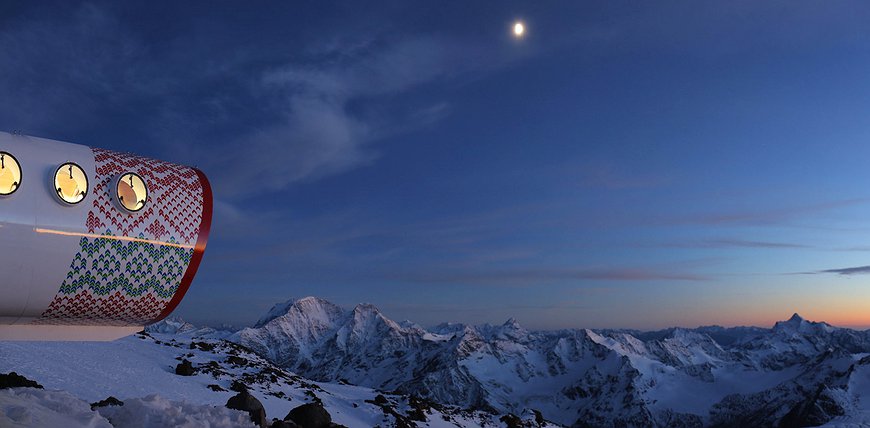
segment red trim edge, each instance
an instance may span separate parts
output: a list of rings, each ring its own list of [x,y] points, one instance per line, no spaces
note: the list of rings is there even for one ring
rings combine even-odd
[[[149,325],[158,322],[171,314],[181,301],[189,288],[196,274],[204,253],[210,232],[213,212],[213,197],[210,184],[204,173],[198,169],[193,168],[199,179],[203,189],[203,200],[202,217],[198,236],[193,255],[177,290],[170,301],[158,317],[151,321]]]

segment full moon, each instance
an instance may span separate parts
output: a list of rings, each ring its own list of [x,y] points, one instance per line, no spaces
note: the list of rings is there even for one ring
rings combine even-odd
[[[517,37],[521,37],[524,35],[525,29],[524,24],[521,22],[516,22],[513,27],[513,31],[515,36]]]

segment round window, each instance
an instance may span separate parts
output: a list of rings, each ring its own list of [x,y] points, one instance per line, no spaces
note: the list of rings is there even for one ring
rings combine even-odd
[[[21,170],[20,165],[16,159],[10,154],[6,152],[0,152],[0,195],[10,195],[16,191],[19,188],[21,180]]]
[[[76,204],[82,201],[86,197],[88,190],[88,179],[86,174],[82,168],[78,165],[72,162],[63,164],[56,170],[54,181],[54,186],[57,196],[64,202],[70,204]]]
[[[119,179],[117,186],[117,196],[118,200],[123,207],[129,211],[134,212],[141,210],[145,206],[148,201],[148,190],[142,178],[138,175],[134,173],[125,173]]]

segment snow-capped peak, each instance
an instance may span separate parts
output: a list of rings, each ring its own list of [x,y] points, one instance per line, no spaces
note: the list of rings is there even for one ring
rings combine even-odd
[[[145,330],[150,333],[161,333],[176,334],[196,330],[197,327],[185,321],[180,316],[173,316],[151,325],[147,326]]]
[[[285,317],[292,313],[291,317],[300,317],[309,320],[328,322],[336,312],[342,312],[341,308],[326,300],[311,296],[298,299],[291,299],[281,303],[276,304],[262,317],[257,322],[253,328],[260,328],[278,318]]]
[[[787,321],[783,321],[777,322],[774,326],[775,331],[790,333],[813,334],[823,334],[830,333],[836,330],[837,328],[823,322],[815,322],[806,320],[795,312]]]
[[[382,314],[376,306],[365,303],[356,305],[352,312],[351,328],[354,333],[364,335],[369,335],[381,329],[381,326],[385,326],[388,330],[397,331],[402,330],[401,326],[397,323],[389,319]]]
[[[504,324],[494,329],[495,337],[502,340],[507,340],[524,341],[528,336],[529,332],[519,324],[519,322],[514,318],[509,318]]]
[[[280,316],[285,314],[288,310],[296,301],[296,299],[289,299],[287,301],[273,305],[271,309],[264,315],[254,324],[254,328],[258,328],[261,327],[270,321]]]

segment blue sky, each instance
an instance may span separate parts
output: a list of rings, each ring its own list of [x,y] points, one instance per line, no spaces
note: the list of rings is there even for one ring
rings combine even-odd
[[[393,317],[427,325],[445,321],[498,323],[512,316],[531,328],[767,324],[795,313],[844,325],[870,326],[868,276],[870,261],[870,193],[867,189],[870,127],[870,7],[861,2],[670,2],[665,4],[609,2],[464,2],[273,2],[251,7],[229,3],[74,2],[0,5],[0,129],[126,151],[198,166],[211,178],[217,200],[214,228],[199,275],[177,313],[196,322],[250,324],[277,301],[314,294],[344,305],[370,301]],[[517,41],[509,31],[517,18],[527,23],[527,37]]]

